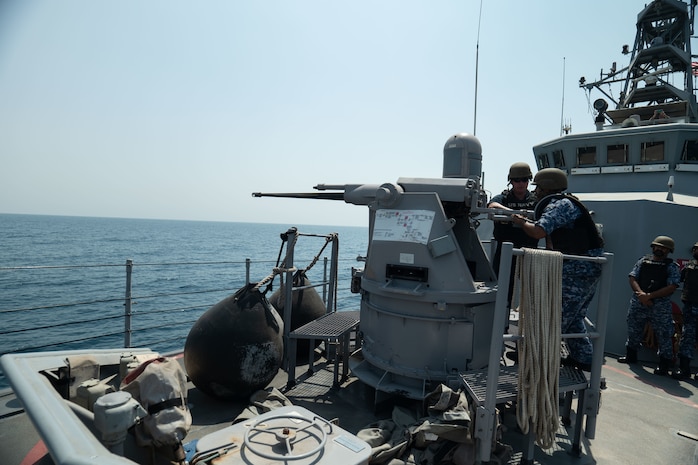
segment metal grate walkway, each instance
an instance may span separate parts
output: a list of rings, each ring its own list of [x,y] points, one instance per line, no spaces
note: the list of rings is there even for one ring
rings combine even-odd
[[[496,396],[496,403],[501,403],[516,400],[517,396],[518,380],[518,365],[501,367],[499,375]],[[479,406],[484,404],[486,400],[487,382],[487,369],[468,372],[459,374],[466,388],[471,395],[475,403]],[[588,382],[583,372],[575,368],[569,367],[561,367],[559,379],[559,392],[562,393],[574,390],[585,390],[588,386]]]
[[[314,339],[339,338],[349,331],[354,329],[358,325],[360,318],[358,309],[351,311],[339,311],[327,314],[298,328],[290,333],[290,338],[301,339]]]

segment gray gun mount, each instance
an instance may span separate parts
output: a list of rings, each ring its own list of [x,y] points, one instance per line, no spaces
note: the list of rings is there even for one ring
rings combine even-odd
[[[371,184],[318,184],[312,188],[319,192],[301,193],[266,193],[258,192],[252,193],[253,197],[299,198],[322,200],[341,200],[354,205],[367,206],[374,211],[383,208],[390,208],[399,203],[401,196],[412,193],[432,193],[438,196],[445,211],[458,218],[466,216],[475,217],[482,215],[493,221],[506,222],[511,221],[511,215],[520,214],[529,218],[533,218],[533,212],[525,210],[514,210],[487,208],[487,197],[485,191],[481,189],[478,178],[409,178],[403,177],[398,179],[397,183]]]
[[[530,217],[531,212],[486,208],[487,195],[480,185],[480,177],[469,178],[399,178],[396,183],[372,184],[316,185],[314,193],[253,193],[254,197],[280,197],[340,200],[350,204],[367,206],[369,210],[369,240],[364,269],[354,271],[352,289],[361,293],[360,327],[362,340],[361,361],[353,363],[352,370],[359,379],[381,391],[420,399],[437,383],[449,382],[460,372],[483,368],[488,364],[495,302],[498,285],[496,275],[476,230],[484,216],[497,221],[506,221],[516,212]]]

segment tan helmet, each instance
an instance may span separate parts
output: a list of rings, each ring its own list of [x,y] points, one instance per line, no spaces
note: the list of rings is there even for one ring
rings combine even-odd
[[[667,248],[669,249],[672,254],[674,251],[675,244],[674,240],[670,237],[666,236],[657,236],[650,245],[655,245]]]
[[[532,173],[530,167],[527,163],[523,162],[516,162],[510,166],[508,176],[508,180],[515,178],[521,178],[532,179]]]
[[[559,191],[567,189],[567,176],[565,172],[557,168],[546,168],[537,172],[533,181],[533,184],[535,184],[541,188],[554,191]]]
[[[698,248],[698,242],[697,242],[692,246],[692,250]]]

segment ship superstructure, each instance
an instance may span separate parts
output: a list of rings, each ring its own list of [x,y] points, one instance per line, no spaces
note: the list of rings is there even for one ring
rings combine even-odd
[[[613,353],[623,353],[626,333],[625,311],[630,297],[627,275],[636,260],[649,251],[649,242],[658,235],[670,235],[677,245],[673,258],[681,261],[690,258],[690,246],[697,240],[698,226],[698,107],[695,94],[696,67],[691,48],[695,4],[674,0],[657,0],[648,4],[637,16],[637,33],[632,48],[622,47],[629,60],[628,66],[617,70],[615,63],[607,73],[602,71],[599,81],[589,82],[582,76],[578,85],[587,92],[604,94],[593,102],[595,131],[568,135],[532,147],[538,169],[553,167],[562,169],[568,174],[569,192],[577,195],[594,214],[595,220],[602,229],[606,249],[615,253],[615,263],[610,308],[617,309],[609,314],[606,348]],[[680,303],[677,295],[675,299],[677,310]]]

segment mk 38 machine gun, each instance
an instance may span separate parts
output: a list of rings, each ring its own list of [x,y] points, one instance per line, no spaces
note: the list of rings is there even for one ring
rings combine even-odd
[[[396,183],[372,184],[316,185],[314,193],[252,193],[256,197],[283,197],[340,200],[350,204],[367,206],[369,210],[369,242],[364,269],[356,272],[355,279],[360,279],[361,304],[360,325],[362,348],[359,361],[354,360],[353,373],[364,382],[376,388],[377,392],[395,393],[415,399],[423,399],[435,383],[451,382],[461,372],[488,366],[497,279],[476,229],[483,217],[504,222],[514,213],[532,213],[486,208],[487,196],[480,183],[482,154],[479,141],[472,135],[456,134],[447,140],[444,150],[443,178],[399,178]]]

